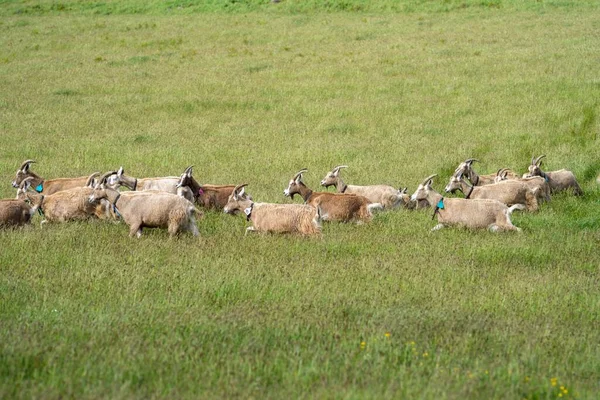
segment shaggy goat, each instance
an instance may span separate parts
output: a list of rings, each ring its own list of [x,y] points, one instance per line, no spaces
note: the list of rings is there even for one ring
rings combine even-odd
[[[466,182],[464,176],[453,175],[445,189],[445,193],[454,193],[457,189],[465,194],[467,199],[493,199],[510,206],[516,204],[525,204],[528,211],[536,211],[539,207],[536,194],[538,187],[534,190],[527,184],[515,180],[503,181],[499,183],[491,184],[480,186],[473,186]]]
[[[409,203],[410,197],[407,193],[407,188],[397,189],[388,185],[371,185],[365,186],[349,185],[345,184],[341,177],[340,172],[340,168],[348,168],[344,165],[334,167],[332,171],[328,172],[321,182],[321,186],[327,187],[331,186],[335,186],[338,193],[342,193],[355,194],[363,196],[373,203],[380,203],[384,209],[390,209],[402,205],[409,208]]]
[[[472,166],[473,162],[479,162],[478,160],[473,158],[469,158],[459,165],[455,170],[454,175],[457,176],[464,176],[475,186],[485,185],[495,183],[496,174],[478,175],[474,170]],[[507,179],[514,179],[518,177],[514,172],[509,169],[506,169],[506,173]]]
[[[305,185],[302,181],[303,173],[308,170],[304,169],[295,174],[284,191],[284,195],[293,198],[294,194],[298,194],[304,199],[305,203],[314,207],[320,207],[322,212],[322,219],[326,221],[340,221],[347,222],[355,220],[359,222],[369,222],[372,218],[372,209],[384,209],[380,203],[372,203],[365,197],[360,195],[344,193],[314,192]]]
[[[179,232],[190,231],[195,237],[199,234],[194,217],[196,210],[193,204],[187,200],[175,194],[164,192],[149,193],[139,192],[123,194],[106,186],[106,177],[104,177],[89,197],[88,201],[92,202],[102,199],[107,199],[115,208],[130,228],[129,236],[141,237],[143,227],[154,228],[167,228],[171,238]]]
[[[40,204],[35,204],[33,205],[26,201],[17,199],[2,199],[0,202],[0,227],[4,227],[21,226],[30,223],[33,215],[37,210]]]
[[[545,179],[548,183],[552,192],[557,192],[573,188],[573,194],[578,196],[583,194],[583,192],[579,185],[573,172],[563,169],[557,171],[545,172],[541,170],[541,159],[547,156],[542,155],[537,158],[532,157],[531,164],[528,168],[528,173],[522,177],[539,176]]]
[[[15,178],[12,182],[12,186],[15,188],[19,188],[21,184],[25,179],[30,178],[30,183],[34,188],[36,192],[46,195],[50,195],[59,191],[77,187],[81,187],[85,186],[88,179],[88,177],[67,178],[59,178],[50,180],[46,180],[31,171],[30,164],[36,162],[33,160],[27,160],[22,163],[21,167],[17,170]]]
[[[251,221],[253,225],[246,229],[246,233],[254,231],[261,232],[290,233],[295,233],[303,235],[319,235],[321,232],[320,217],[318,209],[309,205],[291,204],[255,203],[244,194],[244,187],[248,184],[243,184],[235,187],[229,198],[227,203],[223,209],[225,213],[235,214],[243,210],[246,216],[247,220]]]
[[[494,232],[508,230],[513,230],[520,231],[520,228],[515,227],[510,220],[511,213],[515,210],[521,210],[526,207],[522,204],[516,204],[510,207],[496,200],[480,199],[445,198],[432,188],[432,179],[437,175],[431,175],[424,180],[419,186],[411,198],[416,201],[425,199],[431,204],[436,204],[434,215],[437,215],[438,223],[432,230],[438,230],[446,226],[458,226],[470,228],[486,228]]]

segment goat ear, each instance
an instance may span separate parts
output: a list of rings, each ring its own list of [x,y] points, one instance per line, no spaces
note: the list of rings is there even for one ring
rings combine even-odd
[[[119,178],[121,178],[124,172],[124,170],[122,166],[121,166],[118,171],[117,174]]]
[[[243,197],[245,193],[245,187],[242,187],[242,188],[239,192],[238,196],[241,197]]]

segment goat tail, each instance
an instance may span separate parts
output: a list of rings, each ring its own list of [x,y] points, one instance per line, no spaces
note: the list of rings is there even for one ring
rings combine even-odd
[[[526,207],[524,204],[518,203],[519,204],[514,204],[514,205],[508,208],[507,215],[509,216],[511,215],[513,211],[517,210],[521,210],[521,211],[526,209]]]
[[[372,203],[367,205],[367,209],[370,214],[372,214],[373,210],[383,210],[384,208],[384,206],[380,203]]]

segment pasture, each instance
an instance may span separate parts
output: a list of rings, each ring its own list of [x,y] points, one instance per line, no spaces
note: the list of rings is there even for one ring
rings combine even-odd
[[[432,210],[395,210],[377,214],[370,224],[324,224],[322,239],[277,235],[245,235],[246,218],[208,211],[198,222],[200,238],[184,235],[171,241],[165,230],[147,230],[140,240],[129,238],[126,224],[97,221],[41,225],[39,216],[26,228],[0,231],[0,398],[16,398],[458,398],[595,399],[600,391],[600,185],[595,181],[600,171],[600,18],[596,2],[571,3],[522,1],[402,2],[400,7],[370,7],[359,0],[325,3],[347,5],[319,10],[318,2],[231,2],[235,10],[133,0],[121,2],[2,2],[0,9],[0,199],[16,196],[10,183],[23,160],[35,159],[32,169],[45,178],[80,176],[123,167],[129,175],[140,177],[178,175],[191,164],[200,183],[247,184],[255,201],[290,202],[282,193],[292,175],[306,167],[305,183],[314,190],[330,168],[345,163],[344,180],[353,184],[385,183],[414,190],[427,175],[438,174],[433,186],[441,192],[458,163],[472,156],[482,161],[474,167],[483,174],[507,167],[524,174],[533,155],[546,154],[544,169],[572,169],[585,193],[583,198],[560,192],[536,213],[515,212],[511,219],[523,232],[497,234],[458,228],[433,232]]]

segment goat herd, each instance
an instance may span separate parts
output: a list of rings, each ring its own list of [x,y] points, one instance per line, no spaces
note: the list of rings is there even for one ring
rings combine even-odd
[[[312,191],[302,180],[304,169],[295,174],[284,191],[285,196],[301,195],[305,204],[255,203],[245,190],[246,185],[221,185],[199,184],[192,175],[192,166],[188,167],[179,177],[137,178],[125,175],[122,167],[117,171],[77,178],[44,179],[31,171],[32,160],[26,160],[20,167],[12,184],[17,190],[17,198],[0,200],[0,226],[19,226],[29,223],[37,211],[44,217],[43,222],[61,222],[94,218],[109,220],[123,219],[130,229],[130,236],[141,236],[143,228],[167,228],[171,236],[187,231],[198,236],[195,215],[200,213],[196,207],[223,211],[230,214],[243,213],[252,224],[246,231],[293,233],[306,235],[321,234],[321,221],[366,222],[371,221],[373,209],[385,210],[401,207],[409,209],[432,207],[439,223],[432,230],[448,226],[489,229],[493,231],[520,230],[511,223],[510,216],[514,210],[538,210],[539,202],[550,200],[551,193],[570,189],[575,196],[583,194],[573,173],[567,170],[545,172],[540,168],[543,155],[532,159],[527,173],[520,178],[508,169],[500,169],[497,174],[479,175],[473,169],[474,159],[468,159],[458,166],[445,189],[445,193],[463,192],[465,198],[446,198],[432,188],[434,175],[426,177],[411,197],[406,190],[386,185],[359,186],[346,184],[341,177],[342,164],[329,172],[321,182],[322,187],[336,187],[336,193]],[[120,192],[121,185],[130,190]]]

